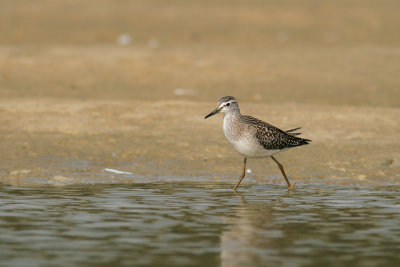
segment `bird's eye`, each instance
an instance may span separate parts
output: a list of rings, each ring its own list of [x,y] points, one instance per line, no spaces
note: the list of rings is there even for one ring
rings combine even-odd
[[[227,103],[226,106],[230,106],[230,103]]]

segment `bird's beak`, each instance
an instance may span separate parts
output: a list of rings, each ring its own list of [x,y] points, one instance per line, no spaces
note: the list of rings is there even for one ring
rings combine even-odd
[[[208,119],[207,118],[212,116],[220,112],[220,110],[221,109],[217,108],[215,110],[210,113],[206,116],[205,117],[204,119]]]

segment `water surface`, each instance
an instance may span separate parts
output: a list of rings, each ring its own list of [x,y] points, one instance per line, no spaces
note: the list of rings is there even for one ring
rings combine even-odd
[[[22,188],[9,186],[0,186],[0,266],[142,266],[146,265],[267,266],[400,266],[400,186],[370,187],[328,186],[298,186],[295,192],[288,194],[282,186],[268,185],[253,185],[240,187],[240,193],[233,193],[230,184],[206,183],[152,183],[128,185],[80,185],[57,187]]]

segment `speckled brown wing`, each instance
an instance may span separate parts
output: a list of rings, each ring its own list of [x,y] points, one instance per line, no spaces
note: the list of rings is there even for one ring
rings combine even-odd
[[[268,150],[281,150],[287,148],[305,145],[309,143],[312,140],[297,137],[288,133],[287,133],[272,125],[253,117],[249,116],[242,116],[243,122],[250,124],[257,129],[256,130],[255,137],[264,148]]]

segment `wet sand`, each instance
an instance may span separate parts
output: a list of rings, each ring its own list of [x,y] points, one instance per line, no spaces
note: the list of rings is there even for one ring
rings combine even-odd
[[[273,1],[195,2],[177,1],[173,7],[161,1],[110,2],[106,1],[86,2],[74,1],[63,3],[43,0],[39,6],[25,1],[5,1],[0,12],[0,108],[0,182],[15,185],[90,183],[132,183],[166,181],[235,181],[240,172],[242,158],[228,146],[221,129],[221,116],[203,120],[204,115],[214,109],[218,98],[224,95],[235,95],[238,99],[243,113],[250,114],[284,129],[302,126],[303,137],[313,140],[312,144],[277,155],[293,181],[299,183],[359,184],[378,184],[397,183],[400,178],[400,78],[400,37],[397,33],[400,23],[397,13],[400,4],[395,1],[338,1],[335,5],[314,1],[282,3]],[[252,171],[244,182],[285,184],[272,160],[249,160],[249,167]],[[117,44],[120,34],[129,34],[132,40],[125,45]],[[130,174],[109,173],[104,168],[116,169]]]
[[[9,99],[0,103],[1,116],[2,154],[2,182],[15,184],[36,183],[84,183],[166,181],[235,181],[242,162],[241,157],[230,148],[222,133],[220,116],[204,120],[203,116],[215,106],[215,102],[177,101],[90,101],[47,99]],[[310,145],[289,150],[277,156],[284,165],[292,180],[299,183],[317,182],[338,184],[367,183],[393,183],[397,181],[400,167],[399,122],[400,110],[393,108],[345,107],[291,104],[257,104],[243,102],[241,108],[243,113],[253,114],[285,129],[302,126],[303,135],[313,140]],[[270,159],[249,160],[248,168],[252,170],[245,182],[283,183],[279,170]],[[110,168],[132,173],[132,175],[105,174],[104,168]]]

